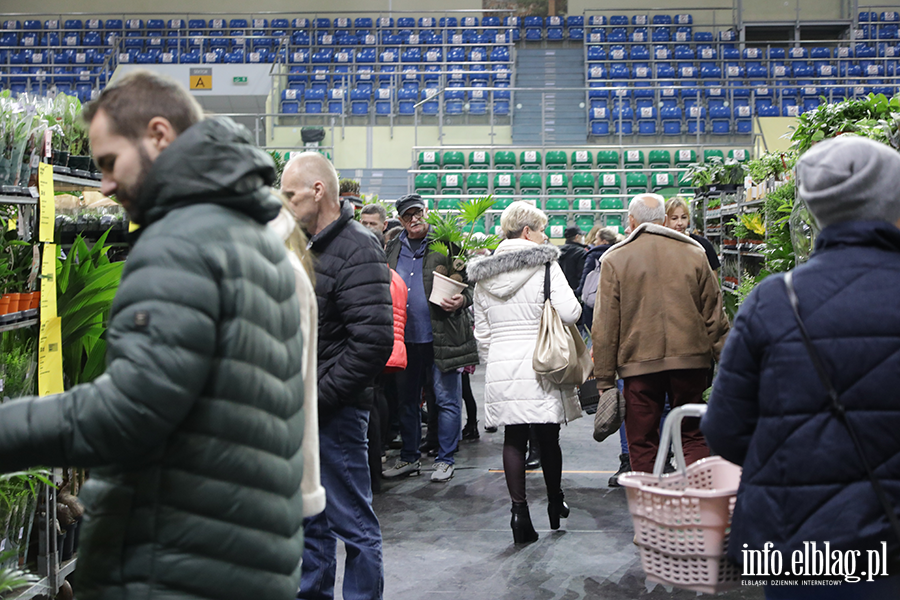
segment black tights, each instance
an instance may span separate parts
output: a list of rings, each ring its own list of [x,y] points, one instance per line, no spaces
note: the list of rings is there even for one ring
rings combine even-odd
[[[542,469],[548,497],[555,497],[561,490],[562,453],[559,444],[560,424],[506,425],[503,452],[503,463],[506,481],[511,499],[514,503],[526,503],[525,474],[525,457],[529,436],[529,427],[533,428],[540,448]]]
[[[466,426],[472,428],[476,428],[477,416],[477,407],[472,390],[469,373],[463,372],[461,377],[462,385],[462,396],[464,403],[466,414]]]

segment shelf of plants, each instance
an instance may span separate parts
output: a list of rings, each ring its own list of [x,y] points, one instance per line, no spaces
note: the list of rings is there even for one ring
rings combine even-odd
[[[53,243],[64,235],[54,227],[56,219],[41,223],[39,213],[55,210],[62,193],[79,202],[83,223],[100,224],[104,214],[85,203],[81,192],[100,187],[88,154],[87,134],[80,120],[81,106],[77,99],[60,94],[53,98],[38,98],[23,94],[13,99],[7,90],[0,95],[0,292],[0,402],[27,395],[54,393],[97,377],[106,345],[99,340],[105,329],[104,318],[119,282],[122,262],[110,270],[106,241],[108,233],[97,232],[97,239],[90,249],[77,230],[64,259]],[[39,595],[55,596],[77,564],[74,543],[79,520],[66,517],[78,513],[76,497],[85,474],[74,470],[36,470],[0,476],[0,598],[23,600]],[[59,351],[62,367],[54,381],[46,381],[43,370],[37,375],[38,356]],[[66,325],[77,312],[92,311],[87,320],[102,326],[87,335],[69,331]],[[37,326],[59,319],[59,343],[39,342]],[[34,289],[39,285],[44,293],[56,295],[56,314],[40,310],[41,293]],[[65,281],[36,276],[41,270],[46,274],[65,267],[72,275]],[[98,291],[93,297],[79,301],[77,291],[89,286]],[[53,160],[52,177],[40,161],[49,149]],[[118,217],[109,215],[108,224],[119,223]],[[41,260],[49,251],[55,260]],[[40,200],[33,197],[40,186]]]
[[[726,203],[724,194],[717,198],[709,193],[698,199],[695,212],[701,215],[695,225],[716,244],[721,239],[723,289],[733,292],[725,295],[726,308],[732,316],[755,286],[770,274],[787,271],[808,259],[814,246],[818,228],[802,200],[796,198],[793,169],[799,157],[819,141],[845,134],[864,136],[900,151],[900,95],[889,98],[880,94],[834,104],[824,104],[817,109],[800,115],[791,137],[792,144],[787,151],[767,153],[749,162],[743,191],[736,196],[734,219],[725,221]],[[705,173],[699,179],[704,182]]]

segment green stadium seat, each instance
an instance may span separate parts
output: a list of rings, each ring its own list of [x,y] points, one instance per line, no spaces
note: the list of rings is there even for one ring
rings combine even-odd
[[[438,181],[437,175],[432,173],[421,173],[415,176],[414,183],[415,191],[421,195],[428,194],[436,194]]]
[[[647,192],[648,182],[646,174],[639,172],[631,172],[626,175],[626,193],[629,195],[643,193]]]
[[[550,196],[545,203],[545,211],[569,211],[570,207],[568,199],[562,196]]]
[[[525,151],[520,154],[519,164],[521,169],[528,170],[540,169],[542,166],[542,160],[541,153],[537,151]]]
[[[605,215],[605,227],[613,227],[617,229],[618,233],[623,233],[622,220],[623,222],[622,215]]]
[[[576,151],[572,152],[571,157],[572,169],[589,169],[593,168],[593,155],[591,151],[583,151]]]
[[[547,170],[566,170],[568,166],[565,152],[561,151],[549,151],[546,155],[545,159]]]
[[[619,168],[619,155],[617,151],[609,150],[597,151],[597,167],[600,169],[615,169]]]
[[[600,200],[599,207],[600,210],[624,210],[623,201],[619,198],[604,198]]]
[[[469,164],[468,162],[469,169],[490,169],[490,153],[483,151],[474,151],[469,153]]]
[[[514,193],[516,185],[516,178],[514,173],[498,173],[494,175],[494,193],[497,194],[502,190],[509,190],[511,194]]]
[[[522,198],[522,201],[530,204],[535,207],[539,207],[540,205],[540,198],[536,196],[527,196]]]
[[[665,188],[672,188],[676,186],[676,182],[674,174],[671,172],[662,172],[658,171],[656,172],[652,172],[650,176],[650,188],[651,192],[656,192]]]
[[[572,177],[573,192],[576,194],[594,194],[595,182],[593,173],[581,172],[576,171]]]
[[[677,150],[674,156],[674,166],[677,168],[682,167],[686,167],[691,164],[697,163],[697,154],[695,150],[689,149],[687,150]]]
[[[541,183],[541,176],[537,173],[524,173],[520,176],[519,183],[519,187],[523,194],[525,194],[527,190],[536,190],[540,191],[542,186]]]
[[[444,169],[465,169],[464,154],[460,151],[444,151],[442,158],[442,165]]]
[[[566,216],[550,216],[548,220],[548,225],[545,232],[548,237],[555,239],[561,239],[564,237],[564,233],[568,223]]]
[[[466,177],[466,183],[467,195],[487,195],[489,186],[488,173],[472,173]]]
[[[486,221],[485,217],[480,217],[475,223],[472,229],[472,233],[477,233],[486,234],[487,232],[486,225]]]
[[[593,199],[588,197],[576,197],[574,201],[573,209],[577,211],[584,212],[591,211],[595,210],[595,203]]]
[[[568,176],[564,173],[549,173],[546,177],[546,186],[549,194],[557,194],[561,193],[564,194],[568,192]]]
[[[667,150],[651,150],[648,155],[648,165],[650,169],[656,169],[660,168],[664,169],[671,168],[672,162],[671,153]]]
[[[419,152],[418,159],[418,163],[417,165],[419,170],[437,170],[440,165],[441,156],[440,152],[428,151]]]
[[[645,167],[644,158],[644,152],[640,150],[628,150],[623,153],[624,164],[624,168],[629,169],[642,169]]]
[[[740,163],[744,163],[750,161],[750,152],[745,149],[733,149],[728,151],[728,158],[733,159]]]
[[[575,223],[583,232],[587,233],[593,227],[595,223],[595,219],[594,215],[580,215],[575,218]]]
[[[494,167],[497,169],[504,169],[511,170],[516,169],[517,165],[515,155],[512,151],[498,151],[494,153]]]
[[[457,198],[441,198],[437,203],[437,208],[440,210],[458,210],[459,208],[460,200]]]
[[[602,173],[598,175],[598,182],[599,194],[617,194],[621,193],[621,176],[617,173]]]
[[[442,195],[453,194],[457,194],[461,195],[463,192],[463,176],[460,174],[452,174],[448,173],[443,175],[441,178],[441,191]]]
[[[496,199],[492,207],[493,210],[502,210],[506,208],[515,201],[514,196],[510,195],[504,195],[500,196],[495,196]]]

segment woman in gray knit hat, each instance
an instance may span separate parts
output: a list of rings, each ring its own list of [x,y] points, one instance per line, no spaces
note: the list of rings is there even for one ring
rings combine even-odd
[[[751,293],[739,311],[722,354],[719,372],[702,428],[711,449],[743,467],[729,541],[729,555],[738,563],[764,549],[783,558],[782,574],[766,588],[766,599],[900,599],[900,529],[895,525],[900,496],[900,326],[900,154],[889,147],[864,138],[844,136],[820,143],[802,156],[797,166],[798,192],[821,227],[811,259],[790,273],[769,276]],[[842,585],[785,587],[784,580],[825,579],[838,578]],[[787,285],[792,280],[798,313],[795,317]],[[813,355],[806,348],[799,321],[811,340]],[[821,375],[814,366],[813,353],[822,364]],[[744,575],[755,569],[749,560],[744,565]]]

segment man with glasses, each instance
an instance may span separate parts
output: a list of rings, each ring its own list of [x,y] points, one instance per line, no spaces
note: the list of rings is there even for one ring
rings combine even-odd
[[[430,369],[432,377],[437,415],[437,455],[431,481],[448,482],[454,471],[454,455],[461,436],[461,377],[460,368],[477,363],[477,350],[474,339],[472,320],[468,308],[472,303],[472,288],[442,301],[439,306],[429,303],[435,269],[441,265],[447,266],[449,258],[428,248],[429,226],[425,220],[427,213],[425,202],[417,193],[399,198],[395,207],[405,230],[387,245],[386,250],[389,265],[398,272],[408,287],[407,320],[405,334],[408,364],[399,381],[402,448],[399,461],[383,473],[386,479],[419,474],[421,426],[419,411],[423,387]]]

